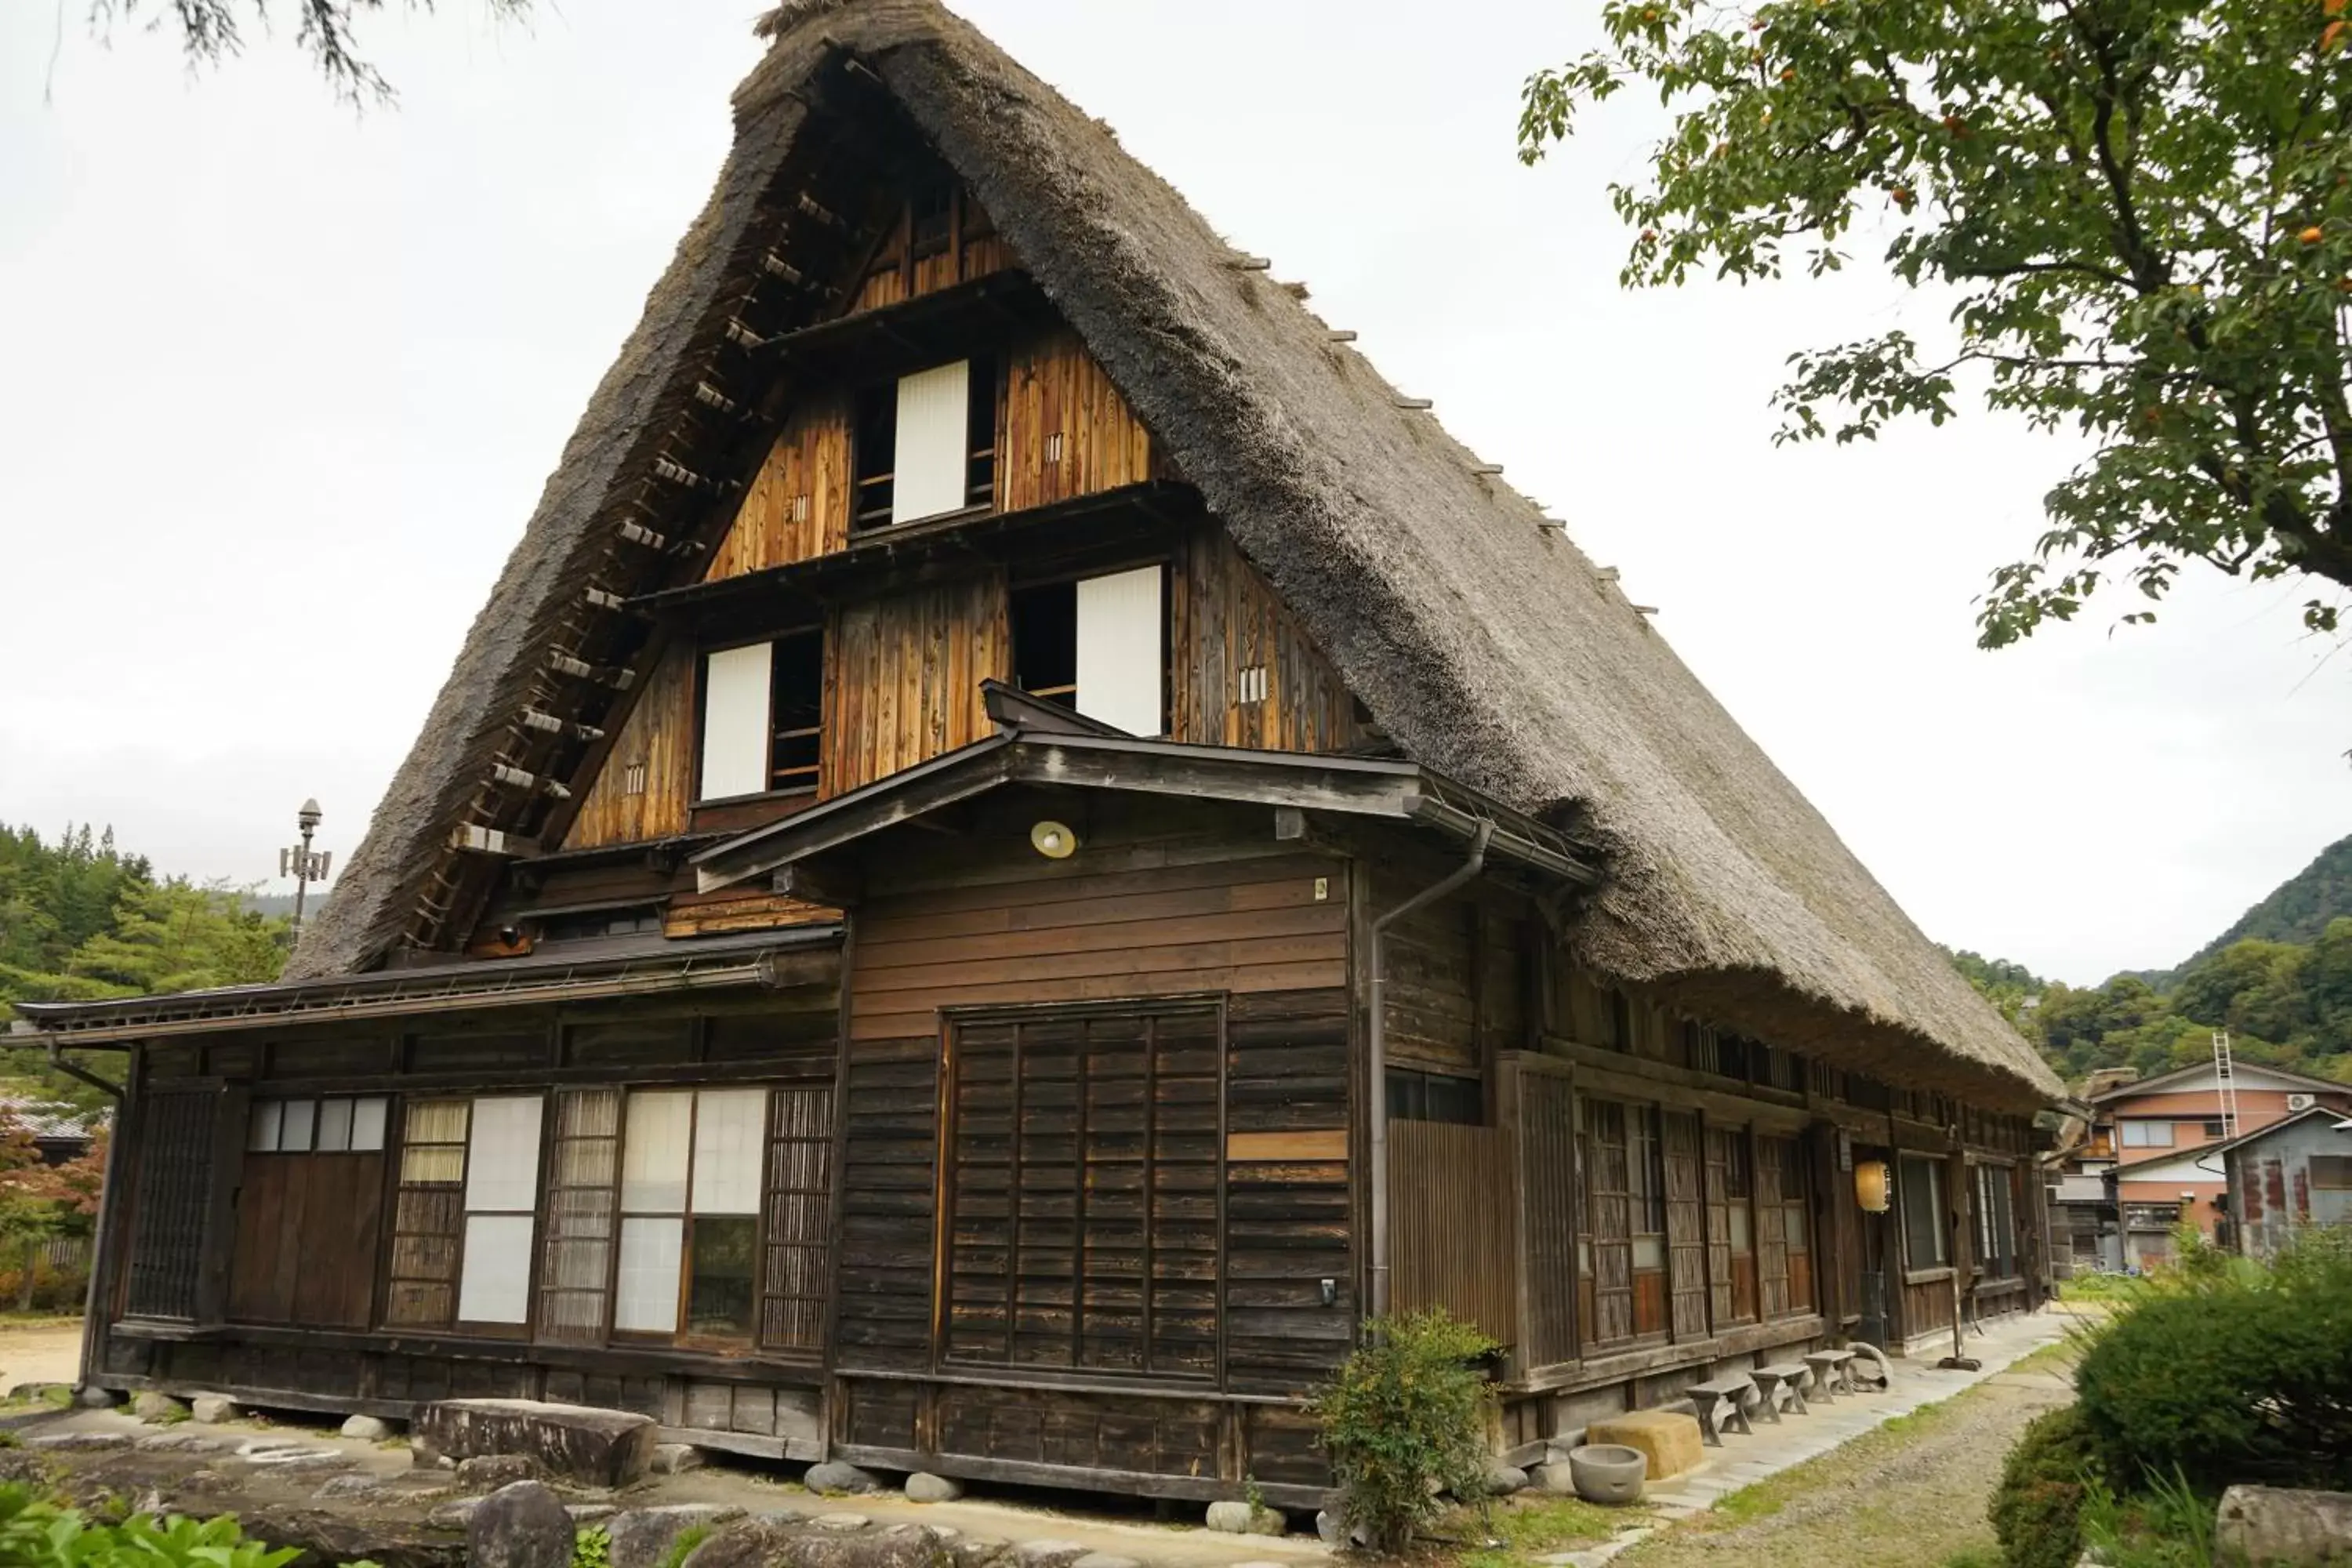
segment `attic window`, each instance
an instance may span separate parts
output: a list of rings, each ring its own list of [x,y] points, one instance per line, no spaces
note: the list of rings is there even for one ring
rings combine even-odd
[[[710,800],[767,793],[808,790],[816,787],[822,747],[823,701],[822,635],[814,631],[709,653],[705,657],[698,799]]]
[[[1011,598],[1014,683],[1030,695],[1066,704],[1086,715],[1137,735],[1152,736],[1165,732],[1165,616],[1164,567],[1155,564],[1105,575],[1045,584],[1016,591]]]
[[[863,391],[857,395],[855,417],[856,522],[862,529],[916,521],[992,503],[995,484],[997,374],[993,359],[981,357],[941,364]]]

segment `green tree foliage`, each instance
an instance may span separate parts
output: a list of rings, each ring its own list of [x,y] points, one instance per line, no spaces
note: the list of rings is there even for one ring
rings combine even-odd
[[[35,829],[0,827],[0,1019],[11,1001],[89,1000],[270,981],[283,967],[289,924],[247,907],[242,892],[221,886],[196,886],[183,879],[158,879],[146,858],[121,854],[110,830],[95,835],[86,824],[46,843]],[[41,1051],[0,1049],[0,1079],[15,1079],[30,1096],[95,1110],[107,1102],[99,1091],[50,1068]],[[113,1070],[118,1064],[100,1059],[83,1065]]]
[[[2150,602],[2126,620],[2147,620],[2187,563],[2263,580],[2301,574],[2352,584],[2352,80],[2342,0],[1782,0],[1738,7],[1690,0],[1612,0],[1602,10],[1610,47],[1527,81],[1518,142],[1528,162],[1570,132],[1579,113],[1632,84],[1654,89],[1675,114],[1642,179],[1612,187],[1617,212],[1638,233],[1622,279],[1629,287],[1681,284],[1698,268],[1743,282],[1838,268],[1861,234],[1885,237],[1883,262],[1896,279],[1953,299],[1946,341],[1929,348],[1899,330],[1793,356],[1793,376],[1778,395],[1785,439],[1870,438],[1898,416],[1948,420],[1969,392],[2042,428],[2078,430],[2095,450],[2044,498],[2050,526],[2029,558],[1997,570],[1979,616],[1979,643],[1999,647],[2076,612],[2096,586],[2120,577]],[[2332,631],[2337,615],[2332,588],[2305,605],[2307,624]]]

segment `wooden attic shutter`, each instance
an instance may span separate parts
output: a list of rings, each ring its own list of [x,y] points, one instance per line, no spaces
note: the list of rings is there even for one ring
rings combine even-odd
[[[971,363],[960,361],[902,378],[898,383],[890,521],[900,524],[961,510],[966,503]]]

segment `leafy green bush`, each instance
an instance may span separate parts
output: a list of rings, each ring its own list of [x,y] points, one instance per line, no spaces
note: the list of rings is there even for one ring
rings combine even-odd
[[[0,1486],[0,1568],[281,1568],[301,1554],[299,1548],[276,1549],[245,1537],[234,1516],[201,1521],[177,1516],[162,1519],[142,1514],[110,1524],[93,1522],[81,1512],[39,1499],[28,1486]]]
[[[610,1561],[610,1532],[600,1526],[584,1526],[576,1530],[570,1568],[608,1568]]]
[[[2003,1472],[1986,1511],[2000,1543],[2006,1568],[2071,1568],[2080,1559],[2085,1483],[2096,1475],[2094,1440],[2077,1407],[2070,1406],[2048,1413],[2030,1422],[2004,1462]]]
[[[2173,1478],[2196,1489],[2216,1491],[2237,1480],[2325,1486],[2352,1485],[2352,1249],[2316,1238],[2293,1251],[2267,1274],[2231,1268],[2197,1279],[2185,1289],[2141,1298],[2091,1342],[2076,1372],[2081,1414],[2109,1479],[2124,1492],[2140,1489],[2149,1477]]]
[[[1495,1390],[1477,1363],[1498,1348],[1486,1335],[1438,1310],[1366,1322],[1364,1341],[1312,1400],[1321,1446],[1330,1457],[1346,1527],[1362,1532],[1374,1551],[1397,1552],[1443,1512],[1440,1491],[1465,1499],[1482,1497],[1488,1458],[1487,1431]]]

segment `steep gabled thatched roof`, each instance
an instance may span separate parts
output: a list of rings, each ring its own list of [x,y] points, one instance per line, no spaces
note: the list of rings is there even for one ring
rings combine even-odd
[[[966,182],[1139,414],[1392,735],[1412,757],[1529,812],[1569,815],[1607,854],[1611,880],[1572,930],[1578,957],[1631,982],[1661,981],[1726,1023],[1863,1069],[2023,1105],[2058,1097],[2058,1079],[1951,967],[1653,629],[1579,551],[1416,408],[1280,286],[1249,269],[1170,186],[1126,153],[1109,133],[932,0],[799,0],[763,21],[772,49],[736,93],[737,144],[715,194],[577,433],[420,742],[297,961],[309,973],[366,966],[391,944],[476,775],[484,743],[533,668],[529,627],[562,597],[604,493],[647,457],[638,420],[692,375],[686,349],[707,337],[728,247],[749,243],[751,195],[804,125],[804,88],[847,55],[880,83]]]

